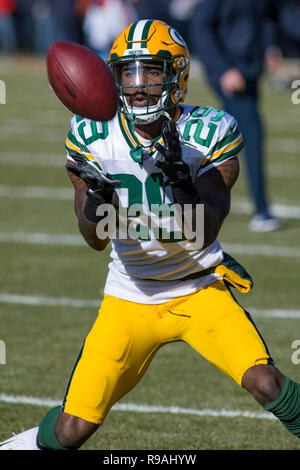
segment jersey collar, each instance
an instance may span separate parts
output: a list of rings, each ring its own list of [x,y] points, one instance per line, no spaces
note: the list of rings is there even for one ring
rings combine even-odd
[[[144,146],[137,135],[124,114],[125,113],[119,112],[118,115],[119,122],[122,133],[126,141],[130,148],[130,155],[133,160],[138,163],[142,163],[143,159],[143,151],[145,151],[152,156],[156,150],[154,146],[157,143],[163,144],[163,140],[161,136],[154,139],[151,146]],[[178,107],[175,114],[174,121],[177,122],[180,116],[181,112],[179,107]]]

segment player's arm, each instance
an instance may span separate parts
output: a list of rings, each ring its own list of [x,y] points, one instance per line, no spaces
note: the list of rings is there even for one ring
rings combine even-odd
[[[224,221],[230,210],[231,194],[231,189],[238,177],[239,173],[239,165],[238,158],[234,157],[217,166],[210,169],[197,178],[194,183],[189,177],[186,181],[182,181],[172,186],[174,201],[181,205],[183,212],[185,209],[184,205],[192,205],[192,230],[195,234],[199,230],[204,229],[204,239],[203,248],[208,246],[217,239],[220,230]],[[197,227],[197,215],[196,208],[197,204],[202,204],[204,209],[204,227]]]
[[[212,243],[217,237],[224,221],[230,210],[231,194],[231,189],[239,176],[239,162],[237,156],[228,160],[216,167],[214,167],[197,178],[194,184],[198,197],[198,203],[204,204],[204,247]]]
[[[156,149],[160,152],[156,160],[156,164],[163,172],[168,184],[170,184],[173,193],[174,201],[180,205],[184,211],[186,205],[192,206],[192,231],[195,232],[203,227],[197,227],[197,213],[196,208],[197,204],[202,204],[204,208],[204,242],[203,247],[210,245],[217,237],[221,227],[230,209],[230,191],[238,176],[239,172],[239,164],[236,157],[226,161],[208,170],[201,175],[193,183],[190,173],[189,167],[182,159],[181,146],[177,130],[173,121],[169,120],[164,126],[162,133],[165,147],[156,143]]]
[[[107,179],[104,175],[100,173],[93,167],[89,165],[81,155],[73,153],[72,157],[76,162],[69,162],[66,166],[67,171],[75,190],[75,212],[77,216],[80,231],[88,245],[99,251],[103,250],[109,242],[109,237],[103,240],[98,238],[96,230],[97,224],[102,217],[97,216],[97,209],[99,205],[106,203],[111,203],[114,188],[120,183],[117,181],[113,182]]]
[[[87,188],[85,182],[81,179],[68,170],[68,175],[74,187],[75,193],[74,202],[75,212],[78,219],[78,223],[79,229],[81,233],[87,244],[96,250],[101,251],[106,247],[109,242],[109,239],[104,240],[100,240],[97,236],[96,231],[96,223],[88,221],[84,215],[84,211],[85,205],[87,201]]]

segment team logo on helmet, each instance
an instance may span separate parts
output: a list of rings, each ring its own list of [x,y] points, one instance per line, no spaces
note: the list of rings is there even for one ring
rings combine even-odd
[[[187,47],[186,43],[182,37],[174,28],[170,27],[169,30],[170,37],[172,38],[175,43],[182,47],[187,48]]]

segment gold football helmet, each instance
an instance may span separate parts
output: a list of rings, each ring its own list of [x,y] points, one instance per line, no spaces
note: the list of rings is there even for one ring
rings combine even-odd
[[[111,49],[108,64],[112,71],[118,88],[121,105],[121,112],[134,121],[146,124],[156,120],[168,109],[184,101],[186,95],[190,66],[190,58],[188,49],[185,42],[177,31],[162,21],[148,19],[133,23],[118,36]],[[131,99],[134,93],[139,93],[145,97],[138,100]],[[152,64],[155,64],[154,70],[150,71]]]

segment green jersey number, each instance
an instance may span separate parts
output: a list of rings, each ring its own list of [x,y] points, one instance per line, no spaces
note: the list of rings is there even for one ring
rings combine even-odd
[[[108,131],[108,126],[107,122],[102,122],[90,121],[88,127],[86,121],[83,121],[78,127],[78,133],[82,139],[85,144],[85,145],[89,145],[98,140],[99,139],[103,140],[107,138],[109,132]]]
[[[189,142],[193,136],[194,141],[199,144],[208,148],[211,144],[213,138],[216,132],[218,126],[215,123],[221,120],[225,113],[222,111],[217,110],[211,107],[196,107],[191,114],[192,119],[187,122],[183,133],[183,137],[185,141]],[[208,132],[203,132],[204,123],[202,118],[208,116],[212,111],[214,115],[210,118],[210,122],[207,124]],[[206,134],[206,137],[203,136]]]
[[[161,193],[161,188],[163,184],[163,175],[160,173],[152,173],[147,179],[143,188],[142,182],[133,174],[122,174],[106,175],[113,180],[119,180],[122,184],[117,188],[126,188],[128,191],[128,207],[129,211],[132,206],[136,205],[143,206],[143,191],[145,190],[148,208],[153,213],[160,218],[166,215],[170,217],[174,217],[174,213],[172,209],[173,204],[163,204]],[[185,240],[183,233],[178,231],[169,231],[164,227],[155,227],[156,233],[155,238],[164,243]],[[138,226],[137,229],[142,235],[138,238],[145,240],[150,240],[149,230],[147,230],[147,234],[145,237],[145,227]]]

